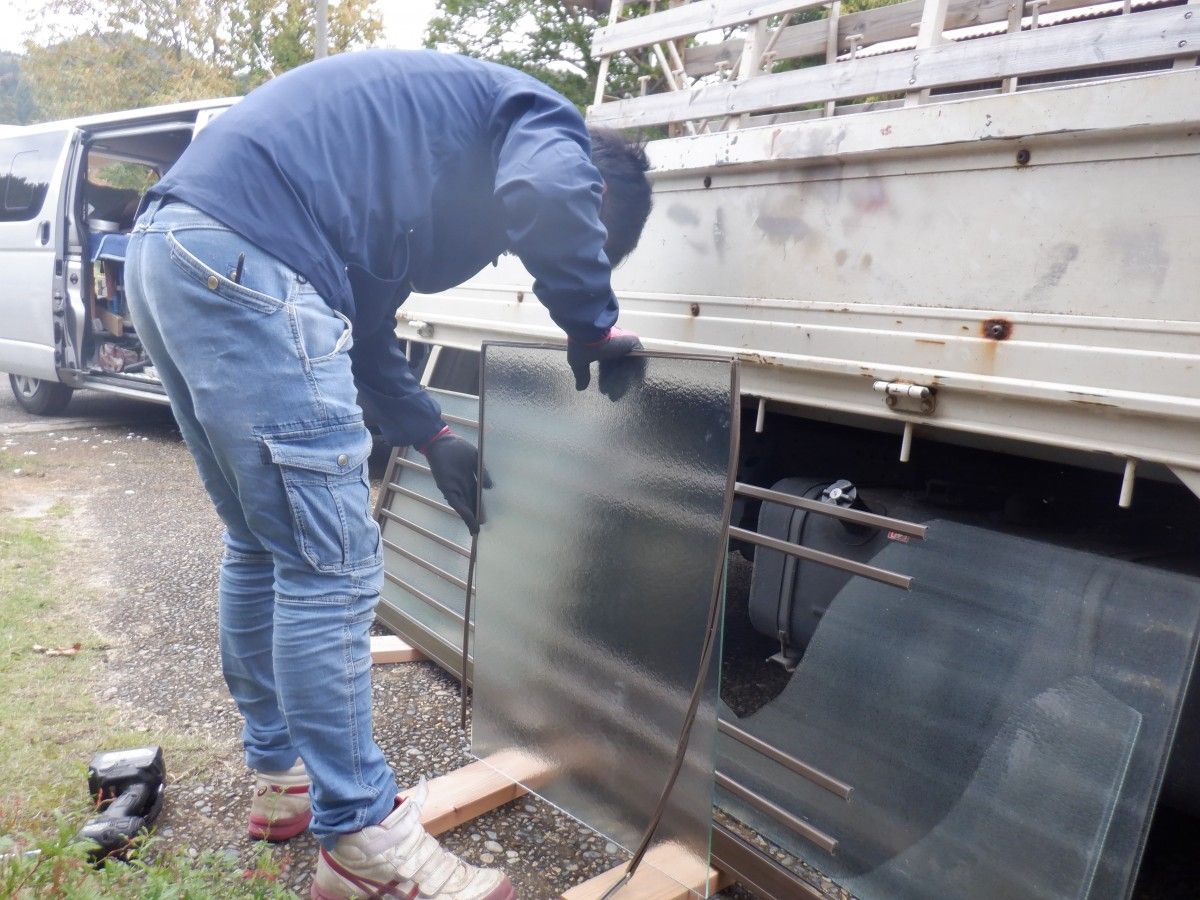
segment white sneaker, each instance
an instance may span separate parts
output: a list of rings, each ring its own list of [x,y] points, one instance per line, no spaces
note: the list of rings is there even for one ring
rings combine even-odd
[[[406,900],[516,900],[516,894],[508,877],[500,870],[474,868],[442,848],[420,823],[420,811],[428,793],[423,779],[413,795],[399,802],[393,812],[378,825],[341,837],[332,851],[322,848],[311,890],[313,900],[346,900],[350,898],[399,898]]]
[[[303,832],[311,822],[310,781],[302,761],[297,760],[296,764],[284,772],[257,773],[255,792],[250,811],[248,834],[252,839],[276,842],[285,841]]]

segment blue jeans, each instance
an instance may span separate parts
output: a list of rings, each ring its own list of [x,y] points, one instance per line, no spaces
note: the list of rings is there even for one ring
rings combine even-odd
[[[281,771],[302,757],[312,780],[313,833],[328,848],[341,835],[381,822],[392,810],[397,791],[393,774],[372,736],[369,631],[382,582],[380,532],[369,512],[367,460],[373,443],[357,404],[349,354],[352,341],[350,321],[329,308],[304,279],[230,229],[185,203],[149,208],[138,221],[127,254],[125,284],[134,324],[167,392],[177,423],[226,529],[219,587],[220,650],[224,678],[246,722],[243,735],[247,764],[256,771]],[[240,254],[246,255],[240,283],[232,280]]]

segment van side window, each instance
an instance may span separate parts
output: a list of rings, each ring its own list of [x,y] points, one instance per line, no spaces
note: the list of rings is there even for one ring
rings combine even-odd
[[[23,221],[35,218],[41,211],[57,161],[66,139],[67,131],[58,131],[10,138],[0,141],[0,221]]]

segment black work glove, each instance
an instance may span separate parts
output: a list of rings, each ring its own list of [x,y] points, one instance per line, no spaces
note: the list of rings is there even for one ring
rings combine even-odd
[[[644,349],[637,335],[613,327],[606,336],[596,342],[588,343],[572,340],[568,341],[567,357],[568,363],[575,377],[577,391],[584,391],[590,384],[590,367],[593,362],[599,362],[599,390],[612,401],[618,401],[633,384],[640,382],[644,377],[646,362],[644,358],[628,356],[632,351]]]
[[[460,516],[472,535],[478,534],[481,515],[477,508],[479,459],[478,449],[469,442],[453,433],[446,427],[420,450],[426,457],[433,477],[449,506]],[[483,476],[485,488],[490,488],[492,483],[485,470]]]

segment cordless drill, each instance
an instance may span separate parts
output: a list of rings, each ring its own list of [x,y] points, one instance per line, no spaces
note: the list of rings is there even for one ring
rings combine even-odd
[[[95,863],[107,858],[123,858],[132,840],[155,821],[162,809],[165,787],[165,765],[161,747],[154,746],[129,750],[102,752],[95,755],[89,764],[88,781],[90,794],[97,811],[76,834],[76,840],[95,842],[98,846],[91,851],[90,857]]]

